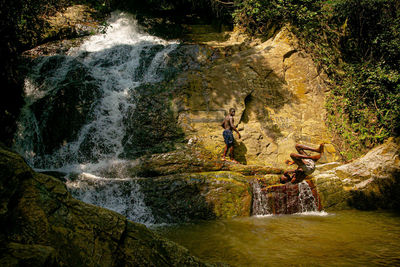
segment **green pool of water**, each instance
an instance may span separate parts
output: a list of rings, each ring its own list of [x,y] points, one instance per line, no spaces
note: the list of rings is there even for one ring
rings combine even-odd
[[[161,234],[189,249],[191,253],[202,259],[213,262],[224,262],[234,266],[341,266],[400,266],[400,214],[385,212],[340,211],[332,213],[320,213],[316,215],[284,215],[280,216],[240,218],[228,220],[206,221],[187,224],[163,226],[153,229]]]

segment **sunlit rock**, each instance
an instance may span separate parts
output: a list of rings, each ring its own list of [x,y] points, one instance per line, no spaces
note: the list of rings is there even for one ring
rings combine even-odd
[[[267,166],[253,165],[248,165],[236,164],[230,161],[222,161],[207,153],[199,149],[190,147],[185,149],[181,149],[166,153],[154,154],[150,156],[144,156],[123,166],[129,174],[131,176],[139,176],[150,177],[181,173],[220,171],[232,171],[243,175],[250,176],[254,175],[279,174],[283,172],[281,168],[275,168]]]
[[[274,37],[264,42],[245,45],[231,53],[223,53],[238,44],[234,40],[212,45],[209,47],[219,52],[219,58],[209,61],[207,68],[180,74],[177,79],[187,81],[176,86],[182,88],[183,94],[174,100],[178,116],[179,123],[189,137],[196,137],[208,151],[216,155],[221,155],[224,146],[220,124],[229,108],[233,107],[237,110],[235,119],[242,136],[242,140],[237,140],[235,153],[237,160],[245,164],[255,164],[282,167],[285,161],[293,150],[296,143],[318,144],[322,142],[327,143],[324,155],[320,162],[331,162],[339,159],[331,141],[331,136],[324,123],[325,110],[324,106],[325,94],[327,89],[324,83],[325,76],[317,70],[310,56],[302,51],[296,49],[296,39],[287,29],[283,29]]]
[[[400,181],[400,138],[390,138],[383,144],[373,149],[364,156],[350,163],[326,171],[316,172],[313,179],[321,195],[322,201],[324,208],[333,209],[339,209],[353,207],[361,209],[369,209],[386,208],[399,209],[400,205],[399,191],[400,187],[399,181]]]

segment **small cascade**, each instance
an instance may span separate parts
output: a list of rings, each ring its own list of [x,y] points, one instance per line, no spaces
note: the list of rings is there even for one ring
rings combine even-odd
[[[270,205],[268,205],[268,199],[267,195],[263,192],[263,188],[258,181],[254,181],[252,184],[253,192],[253,200],[252,211],[253,215],[265,215],[272,214],[272,211]]]
[[[320,199],[315,187],[311,180],[307,180],[297,184],[293,184],[289,183],[276,185],[267,185],[263,179],[256,179],[252,182],[253,192],[253,198],[252,215],[291,214],[313,212],[321,211],[322,208],[320,203]]]
[[[318,195],[314,196],[314,194],[308,182],[306,181],[302,181],[302,182],[298,184],[299,190],[299,199],[300,213],[319,211],[318,207],[319,205],[318,199],[319,199]]]

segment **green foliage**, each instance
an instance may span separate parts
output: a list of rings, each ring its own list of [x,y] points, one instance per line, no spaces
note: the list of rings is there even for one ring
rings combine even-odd
[[[242,26],[249,32],[255,34],[269,35],[272,27],[278,25],[291,24],[291,29],[300,39],[303,49],[312,54],[316,63],[330,78],[331,92],[327,99],[326,106],[328,112],[327,123],[340,139],[338,143],[343,151],[343,156],[347,159],[357,156],[390,136],[399,136],[400,130],[400,2],[388,0],[332,0],[328,1],[316,0],[243,0],[237,2],[236,9],[233,15],[236,23]]]
[[[200,17],[204,19],[212,19],[231,20],[231,16],[230,13],[233,7],[233,2],[229,1],[213,0],[149,0],[145,1],[137,0],[132,0],[128,1],[113,1],[116,8],[123,10],[127,10],[134,13],[141,13],[150,14],[154,16],[169,16],[177,21],[186,19],[189,17]]]

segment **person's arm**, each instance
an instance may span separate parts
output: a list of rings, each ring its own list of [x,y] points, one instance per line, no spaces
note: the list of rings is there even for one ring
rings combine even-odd
[[[295,173],[295,170],[288,170],[284,172],[285,173],[283,174],[289,178],[291,174]]]
[[[288,182],[290,180],[291,183],[294,183],[296,180],[296,170],[288,170],[283,173],[283,175],[287,178]]]
[[[299,169],[294,170],[293,179],[292,177],[291,183],[300,182],[306,178],[306,176],[303,170],[301,169],[303,168],[297,168]]]
[[[239,132],[235,126],[234,127],[233,119],[234,118],[230,117],[229,122],[232,129],[236,132],[237,132],[239,138],[240,140],[241,136]]]

